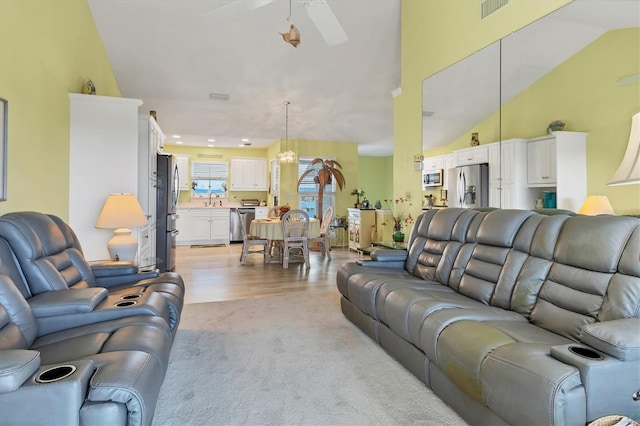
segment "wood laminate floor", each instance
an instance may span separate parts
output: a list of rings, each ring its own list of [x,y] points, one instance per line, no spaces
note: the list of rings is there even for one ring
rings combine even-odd
[[[186,290],[185,303],[199,303],[247,298],[253,298],[301,292],[336,292],[336,274],[341,264],[358,259],[358,254],[345,248],[332,248],[332,260],[328,259],[315,250],[310,253],[311,269],[306,269],[303,264],[290,264],[288,269],[283,269],[280,264],[264,264],[262,254],[248,255],[246,265],[241,265],[239,261],[242,245],[233,243],[224,247],[206,247],[192,248],[188,246],[177,247],[176,258],[176,272],[180,273],[185,282]]]

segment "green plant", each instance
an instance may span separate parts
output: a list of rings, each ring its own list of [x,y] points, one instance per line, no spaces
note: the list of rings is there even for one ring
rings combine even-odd
[[[343,168],[338,161],[320,158],[315,158],[310,164],[306,171],[301,175],[298,181],[298,190],[305,177],[314,173],[314,180],[318,185],[318,191],[317,206],[318,218],[322,221],[322,216],[323,195],[325,186],[330,183],[331,183],[333,178],[341,191],[345,184],[345,179],[340,169]]]
[[[394,224],[393,222],[394,231],[401,231],[403,226],[412,224],[414,220],[410,212],[408,211],[412,205],[407,199],[401,198],[393,200],[384,199],[385,203],[387,207],[391,212],[393,218]]]
[[[356,203],[360,204],[360,197],[364,195],[365,193],[365,192],[361,187],[360,189],[356,188],[351,192],[351,195],[353,195],[357,196],[357,200]]]

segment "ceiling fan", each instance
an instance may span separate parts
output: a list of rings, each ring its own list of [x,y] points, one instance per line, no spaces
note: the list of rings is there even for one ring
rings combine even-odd
[[[296,3],[302,3],[309,17],[320,33],[328,46],[334,46],[339,45],[347,41],[348,37],[332,10],[325,0],[292,0]],[[244,12],[248,12],[273,3],[275,0],[233,0],[226,5],[203,14],[202,17],[205,17],[224,12],[230,13],[236,15]]]

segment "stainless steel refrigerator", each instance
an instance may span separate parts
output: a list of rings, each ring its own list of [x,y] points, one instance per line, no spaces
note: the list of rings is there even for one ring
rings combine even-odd
[[[449,205],[453,207],[476,208],[489,206],[489,167],[487,163],[474,165],[457,167],[455,177],[455,185],[449,187]]]
[[[157,267],[160,271],[173,271],[175,268],[175,260],[176,238],[178,234],[176,227],[176,209],[178,201],[179,189],[179,176],[176,156],[171,155],[167,155],[157,154],[157,195],[156,228],[156,245]]]

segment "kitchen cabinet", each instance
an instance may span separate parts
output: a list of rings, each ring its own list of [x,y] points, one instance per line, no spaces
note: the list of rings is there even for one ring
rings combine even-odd
[[[526,170],[522,165],[527,162],[527,139],[510,139],[500,142],[493,143],[487,145],[489,157],[489,206],[506,209],[533,209],[533,197],[527,185]]]
[[[230,209],[226,208],[200,208],[196,209],[191,209],[189,221],[189,233],[190,243],[195,244],[229,244],[229,236]]]
[[[267,160],[258,158],[231,158],[231,190],[240,191],[267,191],[268,187],[267,178]]]
[[[143,101],[136,99],[78,94],[69,94],[69,205],[68,222],[81,242],[85,258],[90,261],[108,259],[107,243],[113,235],[113,230],[95,228],[95,222],[107,197],[111,193],[127,192],[138,194],[139,169],[147,160],[138,156],[138,109]],[[139,239],[139,228],[133,228],[133,235]]]
[[[177,160],[178,173],[179,177],[179,190],[184,191],[188,191],[192,188],[190,187],[189,170],[189,155],[178,154],[174,154]]]
[[[475,147],[457,150],[454,151],[456,167],[485,163],[488,163],[489,159],[488,147],[485,145]]]
[[[542,137],[529,139],[527,146],[527,178],[529,187],[537,189],[536,198],[542,198],[542,190],[556,190],[557,208],[577,212],[587,196],[586,141],[587,133],[579,132],[558,131]]]
[[[165,136],[156,121],[149,115],[139,115],[138,138],[139,142],[138,149],[138,153],[140,161],[140,173],[145,174],[151,179],[157,179],[157,165],[155,153],[163,153],[163,147]]]
[[[180,208],[176,210],[177,217],[176,222],[176,228],[179,232],[176,238],[176,245],[190,245],[190,209]]]
[[[367,210],[348,208],[348,223],[349,249],[356,250],[356,251],[371,246],[371,233],[375,225],[375,210]]]
[[[556,155],[556,140],[554,136],[532,139],[528,144],[527,148],[528,154],[527,170],[528,178],[528,184],[531,186],[550,186],[556,184],[556,166],[557,162]]]
[[[138,250],[138,263],[139,267],[147,270],[155,268],[157,260],[156,257],[156,221],[150,221],[147,225],[143,226],[139,229]]]

